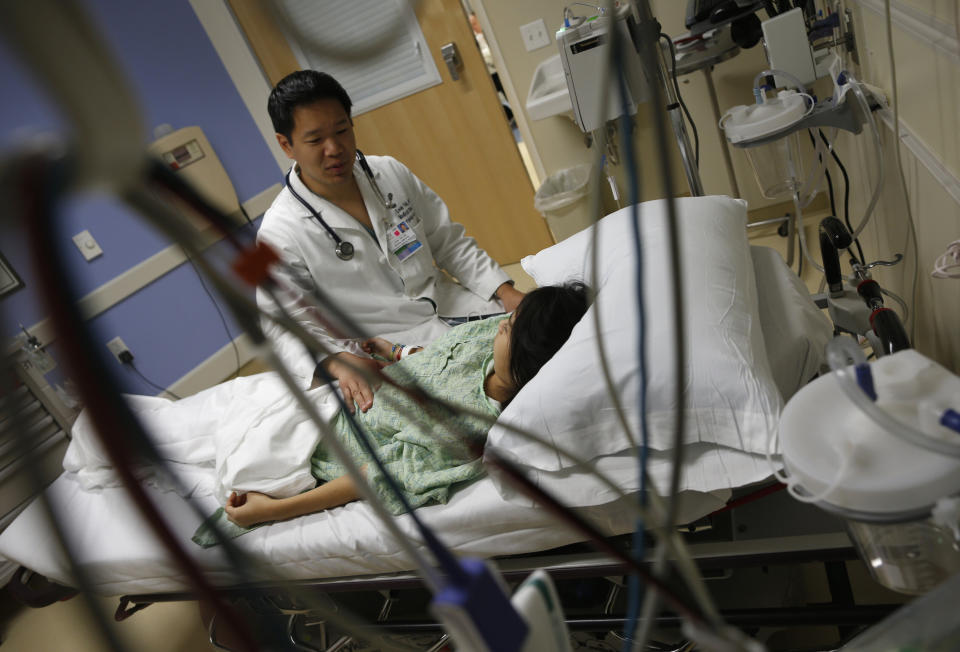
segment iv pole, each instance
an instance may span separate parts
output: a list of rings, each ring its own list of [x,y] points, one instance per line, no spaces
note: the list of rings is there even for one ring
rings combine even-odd
[[[650,83],[659,83],[664,92],[666,102],[665,109],[670,120],[678,144],[690,191],[692,196],[701,196],[705,195],[693,150],[683,117],[679,100],[672,82],[671,74],[662,49],[659,45],[660,25],[653,15],[648,0],[636,0],[632,3],[635,9],[637,24],[630,29],[633,45],[640,54],[640,48],[649,48],[649,54],[653,56],[656,65],[654,70],[645,70]],[[648,60],[641,56],[644,63]]]

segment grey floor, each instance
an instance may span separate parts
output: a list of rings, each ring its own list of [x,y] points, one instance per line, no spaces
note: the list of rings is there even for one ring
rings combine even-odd
[[[11,614],[10,598],[4,595],[2,599],[6,618],[1,631],[3,652],[25,651],[36,652],[69,650],[73,652],[98,652],[111,649],[94,623],[86,603],[79,597],[38,609],[22,608]],[[117,598],[95,598],[96,608],[102,613],[110,631],[124,645],[124,649],[141,652],[196,652],[217,649],[209,643],[200,618],[196,602],[155,604],[120,624],[113,621],[113,614],[117,605]]]

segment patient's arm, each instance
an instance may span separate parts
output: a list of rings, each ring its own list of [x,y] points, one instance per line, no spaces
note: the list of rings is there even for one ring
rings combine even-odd
[[[263,522],[284,520],[339,506],[360,499],[351,477],[346,475],[335,479],[306,492],[287,498],[276,499],[258,492],[249,492],[243,495],[232,492],[224,508],[230,521],[242,527],[248,527]]]
[[[423,347],[415,345],[397,345],[381,337],[375,337],[364,341],[361,346],[364,351],[369,354],[378,356],[388,361],[387,365],[399,360],[399,356],[402,349],[404,356],[421,351]]]

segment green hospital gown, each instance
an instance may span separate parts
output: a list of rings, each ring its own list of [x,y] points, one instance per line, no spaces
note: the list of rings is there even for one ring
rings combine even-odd
[[[463,439],[464,435],[482,447],[488,430],[500,411],[499,405],[487,397],[484,390],[484,380],[492,364],[493,341],[502,316],[464,324],[453,328],[424,350],[384,369],[386,375],[403,386],[415,384],[433,396],[489,418],[483,419],[468,415],[450,415],[433,406],[421,405],[400,390],[385,383],[377,390],[372,407],[365,413],[356,410],[355,417],[360,427],[370,436],[378,456],[413,508],[433,502],[447,503],[452,485],[474,479],[483,474],[482,459]],[[355,459],[366,465],[366,476],[378,497],[391,513],[398,514],[406,510],[354,433],[345,414],[339,413],[333,423],[334,433]],[[312,457],[312,473],[319,480],[330,481],[347,472],[322,441]]]
[[[485,395],[484,381],[492,367],[494,339],[502,316],[455,326],[423,350],[385,368],[383,373],[405,387],[415,384],[431,395],[485,417],[450,415],[438,408],[419,404],[404,393],[385,382],[377,389],[372,407],[365,413],[355,411],[356,421],[371,439],[378,456],[397,483],[412,509],[433,502],[446,503],[453,485],[478,478],[483,474],[482,460],[463,439],[464,434],[482,447],[493,421],[500,414],[500,404]],[[360,467],[366,464],[366,476],[377,496],[392,514],[402,513],[405,509],[355,435],[346,416],[341,412],[332,420],[333,431]],[[197,529],[192,541],[204,547],[216,545],[217,539],[211,529],[218,528],[226,537],[235,537],[254,529],[237,526],[227,519],[221,507]],[[346,474],[345,469],[321,441],[311,460],[312,473],[320,481],[329,481]]]

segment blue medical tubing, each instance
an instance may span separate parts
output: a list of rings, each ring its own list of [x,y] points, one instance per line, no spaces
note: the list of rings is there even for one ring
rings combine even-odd
[[[612,45],[614,58],[617,63],[617,78],[623,113],[621,117],[621,139],[627,165],[633,241],[636,254],[636,268],[638,327],[638,343],[639,397],[641,434],[638,467],[641,509],[647,509],[647,476],[649,436],[647,419],[646,397],[645,312],[643,301],[643,256],[639,220],[639,176],[626,97],[626,84],[624,79],[619,38],[613,38]],[[629,652],[644,596],[642,584],[636,574],[631,574],[628,580],[628,602],[627,621],[624,627],[624,652]],[[645,521],[640,517],[636,522],[632,546],[634,558],[642,562],[645,556]]]
[[[423,523],[416,514],[414,509],[409,503],[396,482],[376,453],[367,433],[362,429],[341,395],[333,385],[335,379],[322,364],[316,367],[316,371],[320,376],[324,383],[330,386],[340,406],[341,411],[347,419],[352,431],[383,476],[391,490],[402,504],[404,508],[414,522],[424,541],[435,557],[440,566],[452,581],[459,583],[469,583],[469,577],[452,554],[433,532],[430,528]]]
[[[520,651],[529,628],[517,612],[490,569],[482,560],[467,558],[458,560],[427,525],[421,521],[396,482],[376,453],[369,437],[348,409],[345,400],[333,386],[334,378],[321,364],[316,367],[323,381],[332,388],[342,411],[359,441],[411,518],[448,580],[434,596],[432,604],[440,615],[458,612],[471,620],[474,629],[490,650],[509,652]]]

